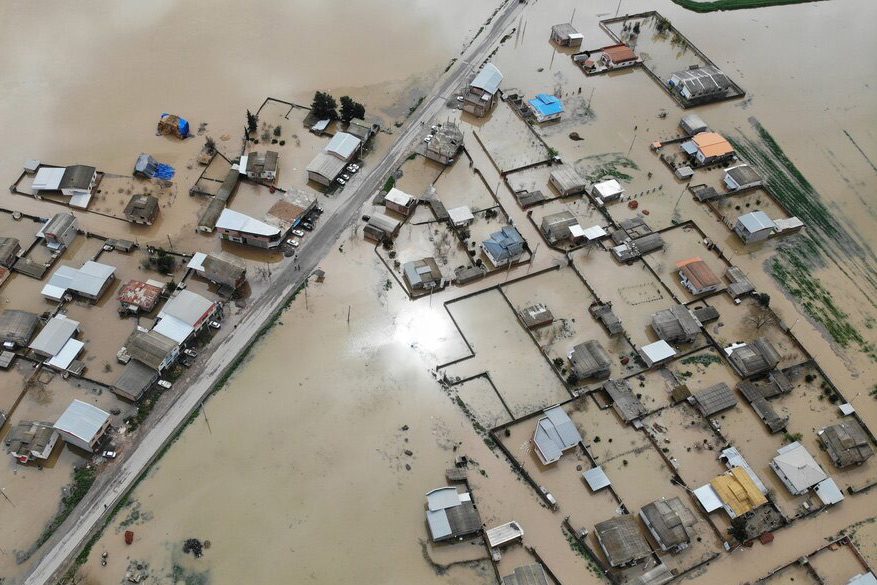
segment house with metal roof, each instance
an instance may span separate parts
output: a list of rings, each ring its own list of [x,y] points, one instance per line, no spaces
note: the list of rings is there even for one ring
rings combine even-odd
[[[39,357],[45,359],[47,365],[59,370],[69,370],[84,347],[84,343],[74,338],[75,334],[79,331],[79,322],[59,314],[49,320],[37,336],[28,347]]]
[[[426,518],[430,531],[432,542],[440,542],[464,537],[476,533],[481,530],[482,524],[480,516],[472,501],[470,493],[466,492],[460,492],[454,487],[443,487],[432,490],[426,494],[427,502]]]
[[[468,206],[459,206],[447,210],[448,219],[453,227],[463,227],[472,224],[475,218],[471,210]]]
[[[110,414],[91,404],[78,400],[73,400],[55,423],[54,426],[66,443],[92,453],[110,428]]]
[[[652,315],[651,326],[658,337],[669,343],[689,343],[695,340],[701,330],[702,324],[690,309],[684,305],[676,305],[670,308],[658,311]]]
[[[434,258],[429,257],[418,260],[407,262],[402,264],[402,268],[403,276],[410,289],[414,291],[428,290],[440,286],[442,279],[442,274]]]
[[[519,231],[514,227],[510,225],[504,227],[499,231],[492,233],[488,239],[482,242],[482,250],[487,257],[495,267],[503,266],[516,261],[523,255],[525,241]]]
[[[734,266],[730,266],[725,271],[724,277],[730,282],[725,291],[735,300],[754,291],[754,286],[742,270],[738,267]]]
[[[742,378],[749,378],[776,368],[780,360],[779,354],[770,342],[766,338],[762,337],[749,344],[744,343],[734,344],[724,349],[732,366]]]
[[[686,102],[696,103],[714,100],[723,97],[731,87],[731,80],[718,68],[711,65],[709,66],[691,68],[673,73],[668,80],[668,87],[680,96]]]
[[[363,229],[364,237],[379,243],[385,240],[392,240],[398,233],[401,226],[401,222],[384,214],[378,213],[374,213],[368,219]]]
[[[599,320],[606,329],[610,336],[614,336],[623,333],[624,329],[622,322],[617,315],[613,311],[611,302],[604,303],[594,302],[589,308],[589,312],[595,319]]]
[[[426,157],[439,163],[445,165],[450,165],[455,161],[459,152],[463,146],[463,133],[455,121],[445,121],[434,133],[431,140],[426,144],[425,151]]]
[[[750,164],[742,163],[726,169],[724,176],[724,182],[728,190],[735,191],[758,186],[762,184],[762,178],[756,170]]]
[[[742,467],[732,467],[729,471],[713,479],[710,483],[692,491],[707,514],[722,507],[731,519],[744,516],[763,505],[768,503],[766,496],[754,481],[748,471]]]
[[[612,567],[623,567],[635,565],[641,560],[650,556],[652,551],[641,531],[635,516],[628,514],[624,514],[599,523],[595,525],[595,533],[600,546]]]
[[[689,136],[710,130],[708,126],[702,118],[696,114],[688,114],[683,116],[680,122],[680,127],[685,134]]]
[[[626,422],[630,422],[647,414],[648,410],[634,393],[626,380],[621,379],[611,380],[611,379],[603,383],[602,388],[608,395],[617,414]]]
[[[766,240],[775,232],[777,227],[773,220],[763,211],[758,210],[739,216],[733,228],[734,232],[739,236],[744,243],[751,243]]]
[[[710,417],[718,413],[733,407],[737,405],[737,399],[733,390],[725,382],[721,382],[692,394],[689,399],[705,417]]]
[[[792,495],[802,495],[812,488],[829,477],[805,447],[799,442],[795,441],[776,450],[778,454],[769,464]]]
[[[594,493],[611,485],[611,481],[602,467],[599,465],[582,472],[582,477],[588,485],[589,489]]]
[[[819,439],[835,466],[842,468],[854,465],[861,465],[874,454],[874,450],[861,424],[855,418],[846,418],[839,423],[826,427],[817,433]]]
[[[26,347],[30,342],[39,324],[39,317],[35,314],[29,312],[12,309],[5,309],[0,315],[0,341],[6,349],[15,349],[18,347]]]
[[[488,544],[491,549],[497,549],[509,543],[517,541],[520,542],[524,535],[524,531],[519,522],[511,521],[489,529],[485,530],[484,534]]]
[[[573,48],[581,46],[583,39],[583,35],[576,30],[570,23],[564,23],[551,26],[551,41],[560,46]]]
[[[182,290],[168,300],[157,316],[157,322],[153,330],[171,339],[180,345],[205,326],[218,309],[217,304],[196,293],[186,290]]]
[[[689,508],[685,506],[679,497],[668,499],[663,498],[654,501],[641,508],[640,516],[651,534],[664,552],[676,553],[688,548],[689,544],[694,533],[692,529],[696,522],[696,518]]]
[[[366,143],[380,131],[380,125],[377,123],[369,123],[362,119],[358,118],[353,118],[348,123],[346,130],[346,132],[353,135],[361,140],[364,145]]]
[[[144,225],[152,225],[157,217],[159,212],[159,203],[157,198],[151,195],[145,194],[134,194],[130,199],[123,212],[123,214],[128,222]]]
[[[92,196],[93,191],[98,181],[98,174],[95,167],[83,165],[73,165],[68,167],[59,167],[41,166],[37,171],[31,187],[33,196],[40,200],[45,193],[59,193],[70,198],[69,203],[72,207],[86,208]]]
[[[538,123],[542,123],[559,119],[564,111],[564,106],[562,101],[554,95],[540,93],[534,98],[528,101],[532,113]]]
[[[529,306],[524,308],[519,311],[519,317],[526,328],[532,330],[549,325],[554,321],[554,317],[550,310],[543,304],[540,303],[535,305]]]
[[[559,241],[570,239],[572,236],[570,229],[573,226],[579,225],[578,220],[570,211],[566,210],[560,212],[547,215],[543,217],[541,224],[541,230],[549,242],[553,244]]]
[[[497,67],[491,63],[486,63],[475,77],[469,84],[466,91],[463,95],[463,110],[478,117],[484,117],[492,108],[496,102],[500,85],[503,79],[503,75]]]
[[[549,585],[550,583],[543,567],[540,563],[533,564],[516,567],[512,573],[502,577],[501,585]]]
[[[543,416],[538,419],[532,440],[537,456],[543,465],[549,465],[559,460],[564,452],[574,448],[582,442],[582,437],[575,425],[560,405],[543,410]]]
[[[591,189],[591,195],[603,202],[618,200],[624,193],[624,189],[616,179],[609,179],[594,184]]]
[[[169,338],[154,330],[144,331],[136,329],[129,337],[125,345],[126,351],[131,358],[140,362],[159,372],[165,369],[174,362],[179,352],[179,344],[174,340]]]
[[[14,457],[20,464],[25,464],[33,460],[45,460],[50,457],[60,436],[51,423],[34,421],[21,421],[13,427],[5,439],[5,445],[8,453]]]
[[[549,178],[549,184],[553,186],[562,197],[584,193],[587,189],[587,183],[585,179],[581,177],[572,165],[566,164],[553,166]]]
[[[611,365],[612,362],[608,354],[598,340],[590,340],[574,346],[568,355],[572,368],[574,374],[578,380],[583,380],[589,378],[596,378],[601,379],[606,378],[610,375]]]
[[[153,280],[149,280],[145,282],[137,280],[130,280],[122,286],[118,293],[117,298],[120,304],[120,311],[134,313],[148,313],[152,311],[160,299],[165,287],[163,283]]]
[[[152,384],[157,380],[159,375],[158,371],[137,360],[133,359],[126,364],[117,380],[112,384],[111,389],[115,394],[133,402],[138,401]]]
[[[755,412],[772,433],[775,433],[785,429],[789,419],[788,415],[783,416],[779,415],[761,391],[766,385],[757,385],[748,381],[742,381],[737,384],[737,388],[743,395]]]
[[[282,241],[283,234],[280,228],[231,209],[224,208],[215,224],[215,228],[221,239],[237,243],[263,248],[270,249],[278,247]]]
[[[236,290],[243,286],[246,282],[246,268],[242,267],[235,263],[215,256],[197,252],[192,257],[187,267],[195,272],[199,277],[204,278],[215,284],[232,290]]]
[[[341,174],[347,164],[359,154],[363,142],[352,134],[344,132],[338,132],[332,138],[327,145],[311,162],[307,167],[308,179],[316,182],[325,186],[330,186],[335,179]]]
[[[696,296],[716,291],[721,288],[721,281],[715,274],[706,262],[699,257],[694,257],[677,263],[681,283],[691,294]]]
[[[41,294],[48,299],[55,301],[61,301],[67,292],[77,296],[94,301],[99,300],[115,278],[116,267],[88,260],[81,268],[75,268],[64,264],[58,268],[43,288]]]
[[[57,250],[68,247],[72,244],[78,234],[78,221],[71,213],[63,212],[54,215],[38,232],[36,236],[44,238],[46,246],[53,250]]]
[[[239,173],[244,174],[249,178],[253,180],[262,180],[272,182],[276,179],[278,164],[279,152],[268,150],[263,153],[251,153],[241,156],[239,167]]]
[[[18,255],[21,250],[20,241],[18,238],[10,237],[0,237],[0,266],[10,268],[14,265],[18,258]]]
[[[397,188],[393,187],[384,197],[384,202],[386,209],[407,217],[413,212],[417,204],[417,199],[405,192]]]
[[[676,356],[677,351],[663,339],[643,346],[638,349],[638,353],[641,358],[649,368],[668,362]]]

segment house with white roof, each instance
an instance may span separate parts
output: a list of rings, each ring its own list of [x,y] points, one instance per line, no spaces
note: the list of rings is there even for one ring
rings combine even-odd
[[[426,494],[427,502],[427,508],[426,517],[433,542],[439,542],[463,537],[478,532],[482,527],[480,516],[472,501],[471,494],[467,492],[462,493],[458,492],[457,488],[449,486],[435,489]]]
[[[178,343],[182,344],[206,325],[219,308],[217,304],[196,293],[186,290],[182,290],[169,299],[157,316],[157,322],[152,330]]]
[[[676,356],[676,350],[666,341],[662,339],[659,341],[640,347],[638,352],[640,356],[649,368],[667,362]]]
[[[44,193],[58,193],[71,198],[69,202],[72,207],[86,208],[91,198],[93,190],[98,182],[98,174],[95,167],[83,165],[75,165],[68,167],[61,167],[41,166],[37,171],[31,189],[35,198],[40,199]]]
[[[624,192],[624,189],[616,179],[610,179],[594,184],[591,189],[591,195],[596,198],[599,198],[602,202],[618,200]]]
[[[61,370],[67,370],[78,356],[84,347],[84,343],[74,338],[79,329],[80,323],[63,315],[55,315],[45,326],[28,347],[35,355],[46,360],[46,365]]]
[[[407,193],[394,187],[384,196],[385,207],[390,210],[405,216],[410,215],[416,206],[416,199]]]
[[[278,247],[282,241],[283,234],[280,228],[239,212],[227,208],[222,211],[217,221],[215,228],[221,239],[252,246],[269,249]]]
[[[42,289],[41,294],[48,299],[60,302],[68,292],[80,297],[95,301],[99,299],[115,279],[116,267],[88,260],[82,267],[76,268],[65,265],[60,266],[50,278],[48,282]]]
[[[54,424],[55,429],[66,442],[71,445],[89,452],[93,452],[110,428],[110,414],[88,403],[74,399]]]
[[[776,231],[777,227],[775,223],[764,211],[756,210],[739,216],[734,226],[734,231],[746,244],[766,240]]]
[[[564,452],[574,448],[582,442],[582,438],[574,423],[560,406],[544,409],[544,416],[538,419],[532,441],[537,455],[543,465],[548,465],[554,463],[560,459]]]
[[[330,186],[335,179],[341,174],[347,164],[353,160],[359,153],[363,142],[352,134],[344,132],[338,132],[332,138],[327,145],[311,162],[307,167],[308,179],[316,182],[325,186]]]
[[[811,488],[828,478],[828,476],[806,448],[800,442],[796,441],[777,450],[778,455],[769,464],[792,495],[800,495],[805,493]]]

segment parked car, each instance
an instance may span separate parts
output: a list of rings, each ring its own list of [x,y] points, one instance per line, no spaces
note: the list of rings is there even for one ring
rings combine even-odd
[[[464,97],[462,96],[456,96],[456,100],[459,102],[463,102],[464,101]]]
[[[423,141],[426,143],[429,143],[432,139],[432,135],[429,135],[425,137]]]
[[[157,385],[165,389],[170,389],[172,386],[172,382],[165,380],[161,379],[163,380],[158,380]]]
[[[210,328],[215,329],[217,330],[221,328],[221,323],[218,321],[209,321],[208,326]]]
[[[350,179],[350,175],[346,174],[342,174],[341,177],[343,179],[346,181],[349,181]]]
[[[347,171],[351,173],[355,173],[359,170],[359,166],[354,164],[349,164],[346,168]]]
[[[322,207],[316,206],[313,211],[317,214],[320,215],[324,212],[324,209]]]
[[[298,248],[300,244],[299,240],[292,238],[286,240],[286,243],[290,246],[294,248]]]
[[[114,450],[104,450],[102,453],[102,457],[109,459],[115,459],[117,456],[117,452]]]
[[[335,180],[338,184],[342,185],[342,186],[346,184],[346,182],[343,178],[339,177],[338,176]]]
[[[309,222],[304,222],[300,224],[303,229],[307,231],[313,231],[314,229],[314,224],[313,224]]]
[[[189,348],[182,350],[183,354],[190,357],[195,358],[197,358],[197,354],[196,350]]]
[[[293,229],[291,233],[295,236],[300,237],[304,237],[305,235],[304,231],[300,229]]]

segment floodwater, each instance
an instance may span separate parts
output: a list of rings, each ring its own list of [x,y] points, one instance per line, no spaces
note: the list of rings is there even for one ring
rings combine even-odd
[[[461,451],[477,461],[470,470],[475,498],[487,526],[515,519],[525,527],[528,540],[565,583],[599,583],[558,527],[568,508],[552,514],[474,431],[469,420],[429,374],[436,365],[465,356],[468,351],[442,304],[459,290],[410,303],[371,250],[352,234],[322,265],[328,280],[299,297],[221,392],[216,395],[134,492],[95,546],[83,571],[88,583],[119,583],[131,561],[146,563],[158,582],[264,582],[282,577],[293,582],[488,583],[494,579],[490,566],[480,559],[444,571],[424,560],[423,493],[445,484],[444,471]],[[235,135],[236,121],[268,95],[307,101],[310,90],[340,88],[375,99],[387,121],[399,115],[398,98],[409,98],[448,62],[494,9],[491,3],[473,3],[301,2],[246,10],[234,5],[157,3],[147,12],[119,6],[93,19],[99,7],[58,5],[47,20],[44,7],[33,4],[4,4],[0,126],[17,139],[0,146],[0,171],[12,182],[20,161],[35,155],[52,162],[88,162],[123,173],[142,149],[178,165],[183,189],[198,175],[184,168],[201,144],[183,146],[151,136],[157,113],[171,110]],[[877,46],[870,29],[877,7],[866,0],[833,1],[771,9],[695,15],[668,2],[625,1],[626,12],[655,8],[750,93],[745,100],[697,109],[720,132],[754,134],[748,117],[760,119],[851,231],[867,235],[875,220],[870,195],[877,187],[877,175],[849,138],[874,160],[877,144],[872,58],[837,67],[834,55],[871,55]],[[506,76],[503,87],[587,97],[592,112],[544,136],[570,162],[612,152],[637,162],[625,186],[632,194],[663,185],[646,200],[657,212],[653,227],[666,227],[674,214],[695,218],[713,240],[725,243],[727,228],[679,193],[683,189],[647,148],[652,140],[674,135],[681,110],[640,70],[586,79],[565,53],[552,51],[547,29],[572,14],[588,48],[609,44],[595,22],[614,13],[617,2],[534,1],[494,59]],[[564,400],[567,395],[497,292],[450,306],[465,335],[480,340],[475,357],[452,367],[454,375],[474,375],[494,366],[493,380],[523,408]],[[873,428],[877,428],[877,407],[867,393],[873,383],[874,363],[857,351],[837,352],[761,268],[767,254],[737,248],[734,257],[821,363]],[[778,534],[770,549],[726,553],[694,582],[719,583],[751,580],[821,545],[826,537],[873,514],[873,495],[850,497],[839,507]],[[667,467],[631,428],[610,425],[609,412],[578,414],[587,439],[599,431],[603,456],[633,509],[660,495],[681,495],[665,481]],[[572,460],[547,475],[581,527],[611,516],[615,505],[601,494],[592,510],[576,499],[585,493]],[[866,338],[875,339],[866,323],[873,312],[853,285],[831,266],[820,273]],[[577,259],[578,268],[624,302],[613,263],[596,251]],[[484,406],[487,424],[508,419],[488,383],[470,382],[456,390],[464,402]],[[481,122],[463,128],[475,164],[493,185],[497,174],[470,135]],[[185,538],[210,539],[211,547],[197,560],[181,552]],[[33,47],[50,44],[64,31],[65,50],[48,59]],[[624,273],[630,284],[661,289],[635,266]],[[504,204],[530,240],[538,242],[519,209]],[[511,449],[525,448],[529,425],[516,426]],[[506,574],[527,556],[516,548],[500,565]],[[521,303],[537,300],[537,279],[521,288]],[[504,336],[513,338],[512,355],[487,345]],[[652,311],[645,302],[625,316],[643,322]],[[802,433],[825,418],[799,412]],[[677,432],[684,446],[703,439],[701,431]],[[30,200],[2,195],[6,205],[35,209]],[[135,544],[125,547],[121,532],[135,530]],[[679,456],[689,466],[699,465],[699,454]],[[565,138],[574,128],[586,139],[576,143]],[[450,555],[425,549],[440,564]],[[1,573],[17,571],[5,557]],[[99,553],[108,551],[108,566],[100,566]],[[742,402],[736,409],[757,424]],[[636,341],[647,335],[635,325]]]

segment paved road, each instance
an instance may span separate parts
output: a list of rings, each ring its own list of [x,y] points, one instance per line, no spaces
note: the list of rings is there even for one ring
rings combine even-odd
[[[43,585],[54,581],[67,567],[70,561],[93,535],[102,528],[107,515],[147,469],[164,447],[209,394],[215,384],[281,308],[290,296],[331,249],[344,230],[356,220],[365,201],[375,193],[385,178],[400,165],[424,132],[423,127],[436,116],[498,40],[523,5],[515,0],[510,1],[494,18],[486,33],[479,36],[453,68],[441,78],[419,109],[403,128],[394,145],[375,167],[362,169],[361,182],[354,190],[347,187],[340,195],[349,198],[321,219],[322,227],[309,236],[307,244],[301,248],[296,262],[302,269],[297,271],[290,260],[281,271],[275,272],[272,286],[252,306],[232,334],[227,334],[212,350],[193,383],[163,412],[153,412],[159,417],[127,457],[105,473],[41,551],[43,555],[23,582],[27,585]]]

